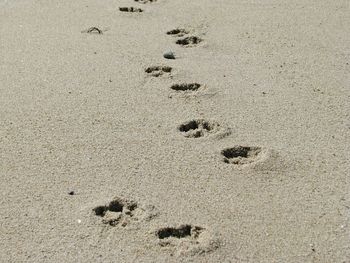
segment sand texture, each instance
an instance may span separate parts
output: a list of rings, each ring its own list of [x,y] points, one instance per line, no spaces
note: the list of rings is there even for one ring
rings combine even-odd
[[[0,0],[0,262],[181,262],[266,263],[277,262],[350,263],[350,0],[70,0]]]

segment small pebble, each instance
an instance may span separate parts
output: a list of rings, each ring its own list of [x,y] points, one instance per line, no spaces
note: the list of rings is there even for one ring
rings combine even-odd
[[[169,59],[175,59],[175,56],[173,52],[172,51],[168,51],[164,53],[163,56],[164,58]]]
[[[67,194],[71,195],[75,195],[75,192],[73,191],[71,191]]]

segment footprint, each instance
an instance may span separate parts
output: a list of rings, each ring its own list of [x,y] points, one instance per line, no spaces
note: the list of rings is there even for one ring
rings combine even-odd
[[[119,225],[125,227],[131,223],[145,220],[149,220],[155,216],[154,207],[152,206],[140,206],[137,202],[118,197],[115,197],[109,204],[95,207],[93,211],[95,215],[102,218],[102,223],[109,225],[114,227]]]
[[[190,37],[186,37],[182,39],[177,40],[176,43],[176,44],[184,46],[194,46],[198,44],[203,41],[201,38],[194,36],[188,36]]]
[[[184,123],[179,126],[178,129],[185,137],[190,138],[197,138],[206,136],[219,132],[221,126],[217,123],[212,121],[207,121],[203,119],[195,119],[197,120],[192,120]]]
[[[166,73],[171,73],[172,69],[171,67],[165,66],[153,66],[151,67],[147,67],[149,68],[145,69],[145,72],[151,75],[151,76],[158,77]]]
[[[131,7],[119,7],[119,10],[123,12],[143,12],[143,9],[139,8]]]
[[[136,2],[145,4],[146,3],[153,3],[158,1],[156,0],[133,0]]]
[[[189,225],[181,225],[178,227],[168,227],[162,228],[157,231],[157,235],[159,239],[164,239],[173,237],[176,238],[186,238],[197,239],[200,234],[204,229],[205,228]]]
[[[206,252],[210,252],[219,247],[219,242],[212,238],[211,234],[204,227],[196,226],[188,224],[176,226],[170,227],[166,227],[158,229],[155,233],[158,240],[158,244],[162,247],[168,249],[173,250],[180,254],[186,253],[197,254],[202,254]]]
[[[189,31],[185,29],[181,28],[177,28],[172,30],[171,30],[166,33],[168,35],[172,35],[177,37],[181,37],[189,33]]]
[[[85,30],[81,31],[81,33],[96,34],[103,34],[103,31],[100,29],[96,27],[91,27]]]
[[[259,160],[262,154],[262,149],[261,147],[239,146],[235,146],[231,148],[227,148],[221,151],[221,153],[224,157],[224,162],[229,164],[242,165],[249,164],[255,162]]]
[[[202,85],[197,83],[184,83],[180,84],[175,84],[170,87],[172,90],[179,91],[197,91],[201,86],[202,88]]]

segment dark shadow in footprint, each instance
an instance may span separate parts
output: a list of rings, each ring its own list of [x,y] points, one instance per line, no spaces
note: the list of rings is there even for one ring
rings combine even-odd
[[[137,202],[117,197],[116,196],[109,204],[95,207],[93,210],[96,216],[102,217],[102,222],[111,226],[115,226],[120,225],[124,227],[133,221],[137,221],[153,217],[156,214],[148,213],[154,208],[150,206],[146,209],[139,206]]]
[[[140,8],[130,7],[119,7],[119,10],[122,12],[142,12],[144,11]]]
[[[198,38],[200,37],[192,36],[188,36],[190,37],[186,37],[182,39],[177,40],[176,43],[176,44],[184,46],[194,46],[200,43],[201,41],[202,43],[202,39]]]
[[[184,83],[182,84],[175,84],[170,87],[172,90],[179,91],[194,91],[198,90],[201,86],[201,84],[195,83],[187,83],[189,84]]]
[[[196,120],[189,121],[185,123],[184,123],[179,126],[179,131],[183,133],[185,137],[190,138],[197,138],[201,137],[217,132],[220,126],[218,123],[214,122],[207,121],[202,119],[198,119]]]
[[[209,253],[219,248],[220,244],[220,240],[213,236],[213,233],[202,227],[192,225],[188,224],[177,226],[160,228],[154,233],[158,239],[158,244],[162,247],[180,255],[186,254],[191,255]]]
[[[133,0],[136,2],[145,4],[148,3],[153,3],[158,1],[156,0]]]
[[[189,31],[185,29],[181,28],[177,28],[172,30],[171,30],[166,33],[168,35],[172,35],[174,36],[181,37],[189,33]]]
[[[171,67],[165,66],[154,66],[152,67],[147,67],[149,68],[145,69],[145,72],[151,75],[151,76],[158,77],[166,73],[171,73],[172,69]]]
[[[251,163],[257,161],[257,160],[261,154],[263,148],[259,147],[239,146],[235,146],[231,148],[227,148],[221,151],[221,153],[224,157],[224,162],[238,165],[242,165]]]
[[[89,27],[91,28],[81,31],[81,33],[96,34],[103,34],[103,31],[100,29],[96,27]]]
[[[116,198],[107,205],[103,206],[99,206],[95,208],[94,209],[96,215],[101,217],[105,216],[105,215],[107,211],[116,212],[122,212],[127,210],[130,211],[136,210],[134,209],[137,208],[137,204],[135,202],[124,200],[120,198]]]
[[[164,239],[173,237],[176,238],[188,238],[197,239],[198,237],[204,229],[205,228],[189,225],[182,225],[178,227],[167,227],[159,229],[156,233],[159,239]]]

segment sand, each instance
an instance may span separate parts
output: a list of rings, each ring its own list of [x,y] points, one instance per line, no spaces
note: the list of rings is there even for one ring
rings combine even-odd
[[[130,0],[99,1],[85,0],[66,1],[50,0],[0,0],[0,219],[0,262],[331,262],[350,262],[350,180],[350,124],[349,119],[350,8],[348,0],[239,0],[160,0],[143,3]],[[163,53],[173,51],[176,59],[164,59]]]

